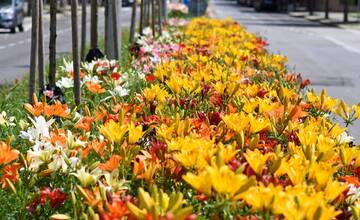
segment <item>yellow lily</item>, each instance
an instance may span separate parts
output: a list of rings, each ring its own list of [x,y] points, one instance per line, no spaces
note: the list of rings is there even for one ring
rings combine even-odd
[[[143,133],[143,129],[142,125],[135,126],[133,122],[131,122],[129,126],[129,135],[128,142],[131,144],[135,144],[142,136],[144,132]]]
[[[262,173],[262,171],[268,159],[274,155],[271,153],[266,154],[264,155],[257,149],[253,150],[255,151],[247,150],[244,154],[244,156],[252,169],[254,170],[257,175],[261,175]]]
[[[114,120],[110,120],[110,121],[101,126],[100,126],[99,130],[101,134],[102,134],[110,141],[114,143],[120,143],[121,140],[122,142],[123,137],[127,131],[128,129],[129,128],[125,125],[120,124],[119,122],[115,122]]]

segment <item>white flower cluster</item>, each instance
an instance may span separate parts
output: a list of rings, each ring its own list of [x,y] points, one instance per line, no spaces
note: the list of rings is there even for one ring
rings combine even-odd
[[[2,111],[0,114],[0,126],[10,127],[14,127],[16,126],[15,122],[16,118],[12,116],[9,117],[5,111]]]

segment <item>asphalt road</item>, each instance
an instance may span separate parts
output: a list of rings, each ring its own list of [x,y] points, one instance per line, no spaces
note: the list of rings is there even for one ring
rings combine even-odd
[[[0,29],[0,84],[7,82],[12,82],[17,79],[21,79],[26,75],[29,70],[30,56],[31,28],[31,18],[26,18],[24,22],[24,27],[25,31],[21,33],[11,34],[5,29]],[[57,31],[57,56],[60,57],[71,52],[71,33],[70,12],[65,12],[65,14],[58,14]],[[44,38],[45,60],[46,62],[48,59],[49,37],[49,15],[44,15]],[[121,13],[122,22],[121,26],[127,29],[130,25],[131,13],[131,7],[123,7]],[[99,8],[99,22],[98,27],[100,37],[104,32],[104,10]],[[88,14],[87,28],[88,32],[87,36],[88,42],[90,38],[90,13],[88,10],[87,16]],[[79,12],[79,38],[80,36],[80,10]]]
[[[243,25],[251,32],[255,33],[268,41],[269,45],[269,50],[274,53],[280,53],[288,56],[290,69],[297,73],[301,73],[304,78],[308,78],[312,82],[312,86],[318,93],[324,88],[327,90],[328,94],[339,99],[343,99],[349,104],[356,104],[360,102],[360,31],[344,29],[328,26],[324,26],[315,22],[308,21],[302,18],[294,18],[286,14],[262,12],[256,12],[251,8],[245,7],[241,7],[233,0],[214,0],[212,4],[216,16],[220,18],[231,17],[238,21]],[[360,122],[358,122],[350,128],[350,134],[356,138],[358,143],[360,143]]]

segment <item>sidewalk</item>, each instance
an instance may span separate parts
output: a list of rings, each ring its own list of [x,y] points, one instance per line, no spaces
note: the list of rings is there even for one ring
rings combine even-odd
[[[306,19],[310,21],[318,22],[325,25],[330,25],[348,29],[355,29],[360,30],[360,14],[355,12],[349,13],[348,18],[349,22],[344,24],[343,19],[343,13],[341,12],[330,12],[329,15],[329,19],[325,19],[325,12],[314,12],[314,15],[309,15],[309,11],[297,11],[295,12],[290,12],[289,15],[293,17],[301,17]]]

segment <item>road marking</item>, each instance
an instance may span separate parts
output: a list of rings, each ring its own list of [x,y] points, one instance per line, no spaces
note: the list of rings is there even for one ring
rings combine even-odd
[[[324,37],[328,40],[341,47],[344,49],[354,53],[360,54],[360,50],[355,48],[352,47],[354,46],[351,46],[345,43],[331,37],[326,36],[328,37]]]

